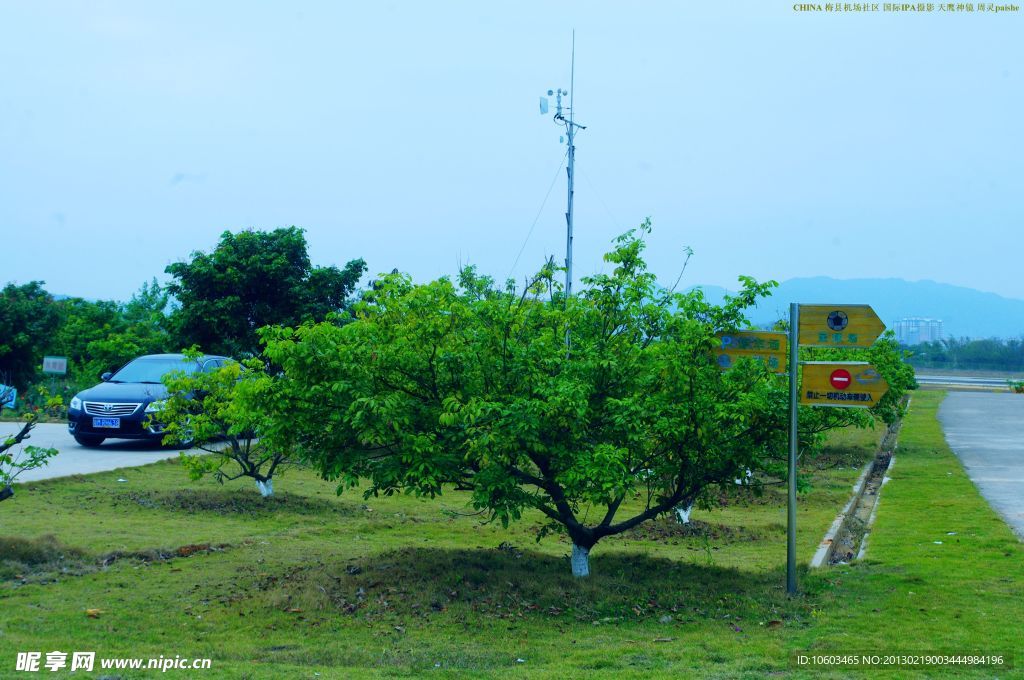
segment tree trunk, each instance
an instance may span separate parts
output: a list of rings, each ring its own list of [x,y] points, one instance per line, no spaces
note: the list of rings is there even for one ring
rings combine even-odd
[[[680,505],[675,508],[678,520],[680,524],[689,524],[690,520],[690,515],[692,510],[693,504],[691,503],[685,506]]]
[[[256,480],[256,485],[261,494],[261,496],[265,498],[273,496],[273,483],[272,479],[268,479],[264,481]]]
[[[590,548],[580,546],[573,542],[572,550],[571,563],[572,572],[573,576],[580,578],[589,576],[590,572],[589,567],[589,554]]]
[[[10,498],[14,495],[13,488],[9,485],[8,485],[0,489],[0,501],[6,500]]]

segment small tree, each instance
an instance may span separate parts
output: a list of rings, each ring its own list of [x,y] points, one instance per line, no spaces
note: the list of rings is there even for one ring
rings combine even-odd
[[[354,322],[343,325],[329,323],[266,331],[267,355],[285,369],[280,390],[290,409],[277,434],[295,443],[323,476],[351,487],[363,476],[373,482],[366,494],[406,492],[434,496],[450,483],[472,490],[472,504],[506,525],[531,507],[548,518],[542,532],[565,531],[572,541],[572,574],[589,575],[589,551],[601,538],[621,533],[680,505],[689,505],[709,487],[732,484],[749,470],[758,470],[785,446],[785,387],[754,361],[723,374],[711,357],[716,333],[747,326],[742,312],[773,286],[742,277],[742,291],[719,307],[708,303],[699,290],[683,294],[659,288],[641,256],[648,221],[639,232],[626,233],[606,257],[614,272],[583,279],[583,292],[566,300],[550,263],[520,292],[511,281],[502,289],[470,268],[462,270],[457,284],[447,279],[414,286],[405,275],[389,274],[354,310]]]
[[[44,466],[48,463],[49,459],[58,453],[57,449],[33,446],[29,445],[19,449],[25,440],[30,438],[30,432],[35,427],[37,418],[36,414],[27,414],[18,431],[4,439],[0,444],[0,501],[9,500],[14,494],[12,484],[21,473]],[[7,407],[12,401],[13,388],[0,384],[0,410]],[[60,397],[55,397],[48,402],[48,407],[60,407]]]
[[[259,438],[269,415],[262,409],[271,399],[268,395],[272,388],[272,381],[259,359],[251,359],[240,363],[232,362],[213,371],[188,374],[177,372],[164,378],[170,394],[152,418],[164,426],[164,443],[173,445],[194,446],[212,455],[181,455],[184,466],[194,481],[211,473],[219,483],[243,477],[251,477],[264,498],[273,495],[273,476],[294,463],[289,450],[265,445]],[[192,351],[189,356],[200,356]]]

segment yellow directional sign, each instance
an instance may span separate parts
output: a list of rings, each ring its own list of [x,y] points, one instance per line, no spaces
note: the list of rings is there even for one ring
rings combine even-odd
[[[845,347],[849,348],[870,347],[886,328],[874,311],[869,305],[810,305],[800,304],[799,309],[799,345],[805,346]]]
[[[801,365],[802,373],[802,383],[800,389],[800,403],[804,405],[855,408],[869,408],[875,406],[888,390],[889,385],[874,367],[866,362],[805,362]]]
[[[764,361],[770,370],[777,373],[785,372],[787,346],[787,334],[782,332],[738,331],[730,334],[721,333],[717,335],[719,343],[715,351],[716,362],[724,370],[730,369],[737,359],[746,357]]]

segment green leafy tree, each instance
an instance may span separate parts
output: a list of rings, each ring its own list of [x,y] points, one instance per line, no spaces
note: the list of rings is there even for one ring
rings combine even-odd
[[[7,284],[0,292],[0,371],[14,387],[25,391],[35,378],[51,338],[60,323],[60,314],[52,296],[44,290],[42,281],[33,281],[22,285]]]
[[[57,449],[34,446],[22,446],[24,441],[30,438],[32,430],[37,423],[37,415],[27,413],[19,430],[0,441],[0,502],[13,497],[14,493],[12,485],[19,475],[26,471],[38,468],[47,464],[49,459],[58,454]],[[9,403],[12,388],[0,385],[0,411]],[[62,404],[59,396],[50,398],[47,404],[48,408],[59,408]]]
[[[65,397],[95,384],[100,373],[115,370],[139,355],[167,352],[173,349],[167,326],[168,293],[160,287],[155,280],[146,284],[126,303],[69,298],[56,302],[60,315],[60,324],[47,345],[47,352],[68,357],[68,375],[61,382],[66,390]]]
[[[310,320],[322,321],[329,313],[342,310],[366,268],[363,259],[349,261],[342,270],[335,267],[312,267],[308,256],[306,240],[302,228],[290,227],[267,232],[251,230],[233,234],[225,231],[213,253],[194,252],[190,260],[171,264],[165,270],[175,278],[167,288],[180,305],[172,314],[172,322],[179,346],[198,345],[207,351],[230,355],[257,354],[259,349],[257,329],[270,324],[294,325]]]
[[[60,324],[53,336],[47,343],[48,352],[68,357],[72,369],[88,360],[90,343],[104,338],[123,329],[124,323],[118,303],[113,301],[92,301],[79,298],[67,298],[57,302],[57,307],[60,313]]]
[[[909,347],[911,363],[922,368],[932,368],[973,370],[1024,371],[1024,338],[989,339],[947,338],[940,341],[932,341]]]
[[[548,518],[544,531],[566,532],[573,543],[571,566],[575,576],[588,575],[590,549],[603,537],[619,534],[699,497],[708,487],[730,486],[749,469],[758,470],[785,445],[785,388],[759,364],[749,361],[724,374],[711,357],[716,333],[747,326],[743,312],[773,286],[742,277],[742,291],[718,307],[707,302],[699,290],[683,294],[659,288],[641,256],[647,224],[621,237],[607,259],[614,271],[583,279],[583,292],[566,300],[550,263],[519,292],[510,280],[504,289],[467,267],[456,282],[445,279],[414,286],[406,275],[390,274],[355,308],[352,323],[307,325],[294,329],[266,329],[267,355],[284,369],[278,395],[289,404],[287,419],[272,436],[294,442],[324,477],[340,481],[339,490],[368,477],[368,494],[408,492],[434,497],[448,483],[472,490],[472,504],[506,525],[533,508]]]
[[[230,362],[216,370],[187,374],[178,371],[163,378],[170,394],[152,415],[152,419],[162,424],[165,432],[164,444],[194,446],[212,455],[181,455],[184,466],[194,481],[210,473],[220,483],[242,477],[252,477],[263,497],[273,495],[273,477],[295,463],[290,448],[276,448],[259,439],[269,417],[276,414],[274,383],[259,359],[250,359],[243,362]],[[191,351],[185,354],[198,358],[198,353]]]
[[[108,332],[92,339],[87,345],[85,353],[78,362],[88,373],[90,383],[100,373],[118,368],[137,356],[175,351],[181,347],[173,344],[169,329],[169,319],[166,312],[169,301],[169,293],[153,280],[140,288],[127,303],[118,305],[118,321]]]

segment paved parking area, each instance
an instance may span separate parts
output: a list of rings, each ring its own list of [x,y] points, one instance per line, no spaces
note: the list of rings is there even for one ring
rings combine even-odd
[[[127,440],[108,440],[97,448],[86,448],[78,444],[68,432],[65,424],[44,424],[36,426],[23,444],[57,448],[60,453],[49,460],[47,465],[39,469],[27,471],[16,478],[18,483],[65,476],[106,471],[124,467],[138,466],[178,456],[178,450],[157,448],[154,444]],[[17,432],[21,424],[3,421],[0,425],[0,436],[5,438]]]
[[[990,504],[1008,523],[1020,537],[1024,539],[1024,395],[1005,393],[949,392],[939,409],[939,418],[949,446],[957,454],[970,477]]]

